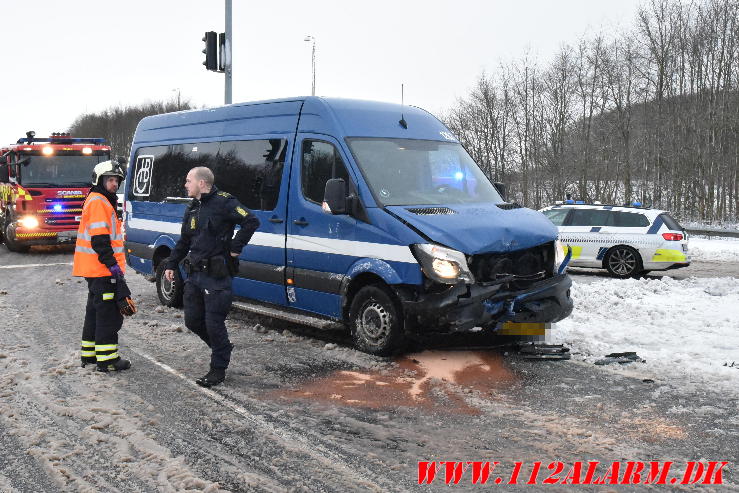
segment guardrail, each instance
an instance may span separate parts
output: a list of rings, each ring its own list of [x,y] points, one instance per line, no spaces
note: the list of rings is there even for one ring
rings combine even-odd
[[[723,237],[728,237],[739,238],[739,231],[716,230],[706,229],[702,229],[686,228],[685,231],[691,235],[698,235],[712,237],[710,236]]]

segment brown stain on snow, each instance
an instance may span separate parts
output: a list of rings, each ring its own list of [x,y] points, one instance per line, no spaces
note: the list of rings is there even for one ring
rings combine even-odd
[[[465,394],[472,395],[476,392],[484,394],[494,393],[497,388],[513,384],[517,379],[511,370],[505,365],[501,356],[496,353],[481,351],[425,351],[420,353],[410,354],[397,360],[395,369],[382,371],[337,371],[326,377],[304,382],[300,387],[272,392],[271,396],[284,399],[298,400],[302,399],[344,405],[377,409],[399,407],[406,407],[473,415],[481,413],[464,398]]]

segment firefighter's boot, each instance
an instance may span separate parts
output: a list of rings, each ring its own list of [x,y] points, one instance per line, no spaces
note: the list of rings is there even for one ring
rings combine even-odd
[[[92,356],[82,356],[81,359],[81,367],[84,368],[89,364],[92,365],[96,364],[96,357]]]
[[[97,371],[102,372],[120,371],[129,369],[132,366],[129,360],[119,358],[113,361],[97,362]]]
[[[84,367],[89,364],[95,364],[97,360],[96,361],[95,343],[94,341],[82,340],[81,343],[81,367],[85,368]]]
[[[221,383],[225,380],[225,369],[215,368],[211,368],[209,372],[204,376],[200,378],[196,379],[196,383],[201,386],[206,388],[211,387],[217,385]]]

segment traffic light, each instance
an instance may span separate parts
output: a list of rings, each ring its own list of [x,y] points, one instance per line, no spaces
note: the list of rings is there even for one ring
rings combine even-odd
[[[205,48],[201,51],[206,57],[203,63],[207,70],[218,71],[218,48],[217,50],[218,38],[217,33],[212,31],[207,31],[202,39],[205,44]]]
[[[226,70],[226,37],[225,33],[219,33],[218,36],[218,70],[222,72]]]

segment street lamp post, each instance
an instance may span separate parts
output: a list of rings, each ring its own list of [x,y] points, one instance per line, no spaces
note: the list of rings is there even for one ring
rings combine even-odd
[[[315,75],[316,69],[315,60],[316,42],[315,37],[309,35],[305,37],[304,41],[308,42],[312,42],[312,96],[315,96]]]

